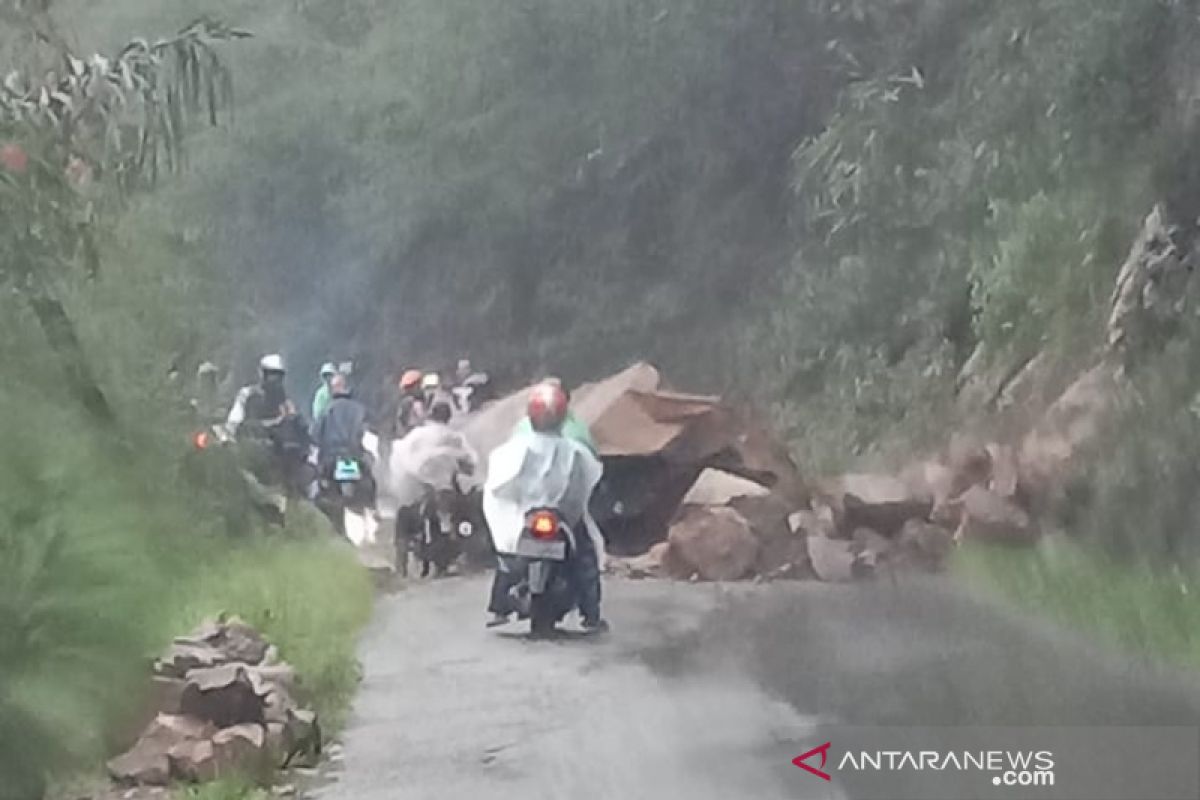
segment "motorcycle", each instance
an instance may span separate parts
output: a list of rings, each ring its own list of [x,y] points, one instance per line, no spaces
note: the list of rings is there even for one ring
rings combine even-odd
[[[483,512],[497,556],[497,570],[487,608],[500,620],[514,611],[530,621],[533,638],[552,636],[556,625],[583,599],[585,587],[591,595],[592,570],[584,559],[593,552],[598,570],[603,565],[603,539],[588,510],[588,503],[602,475],[602,464],[584,447],[563,437],[517,437],[491,451],[483,494]]]
[[[531,636],[535,638],[553,637],[556,626],[575,607],[575,594],[571,577],[572,560],[575,553],[575,533],[554,508],[540,508],[528,511],[516,548],[516,555],[499,555],[500,569],[507,574],[510,585],[508,594],[519,616],[530,621]]]
[[[330,520],[338,534],[348,539],[357,546],[372,539],[374,495],[373,480],[363,460],[352,456],[340,455],[327,468],[320,481],[318,505]]]
[[[439,577],[447,573],[473,541],[477,526],[470,516],[468,495],[462,491],[456,478],[451,487],[439,489],[427,487],[418,509],[418,516],[420,528],[417,543],[417,556],[422,565],[421,577],[428,577],[432,568],[435,575]]]

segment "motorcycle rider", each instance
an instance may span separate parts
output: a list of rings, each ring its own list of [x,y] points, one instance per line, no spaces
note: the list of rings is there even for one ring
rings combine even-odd
[[[598,449],[587,425],[574,414],[568,407],[561,425],[561,434],[567,438],[574,440],[585,446],[594,455],[598,455]],[[531,433],[534,429],[530,416],[526,415],[519,422],[514,431],[514,435],[521,435]],[[543,380],[542,384],[556,386],[563,392],[569,405],[570,399],[570,394],[563,385],[560,379],[553,377],[549,377]]]
[[[421,382],[424,403],[427,410],[431,411],[435,405],[444,404],[453,412],[455,405],[454,399],[450,392],[443,386],[440,375],[435,371],[425,372]]]
[[[395,427],[395,438],[402,438],[408,433],[422,423],[425,419],[427,407],[424,402],[422,387],[423,373],[415,369],[408,369],[402,375],[399,382],[400,394]]]
[[[462,491],[462,479],[473,479],[477,472],[478,456],[462,434],[448,426],[453,411],[447,403],[439,402],[432,407],[426,420],[396,445],[389,457],[388,472],[391,492],[398,498],[395,528],[398,564],[404,572],[407,568],[407,555],[418,541],[422,520],[420,512],[422,501],[429,489],[442,490],[457,486]]]
[[[574,557],[573,582],[583,628],[588,631],[597,632],[609,630],[609,623],[601,616],[601,584],[599,558],[595,543],[582,521],[573,521],[572,527],[580,533],[575,538],[576,553]],[[529,434],[521,433],[517,435],[551,436],[567,438],[586,448],[586,443],[569,435],[565,426],[570,415],[569,399],[560,382],[551,380],[534,387],[528,400],[526,418]],[[489,628],[510,622],[511,602],[508,595],[511,582],[508,574],[497,568],[493,581],[488,608],[492,615],[487,624]]]
[[[320,418],[322,414],[333,398],[330,389],[330,383],[338,371],[334,364],[327,361],[321,368],[319,374],[321,382],[314,395],[311,408],[311,417],[314,421]]]
[[[329,384],[331,399],[329,404],[322,414],[312,425],[311,437],[316,448],[318,469],[323,478],[329,478],[338,458],[353,458],[362,466],[365,480],[370,481],[370,470],[363,442],[366,426],[367,410],[361,403],[353,398],[348,379],[340,373],[335,373]]]
[[[455,382],[451,392],[458,411],[462,413],[468,413],[477,409],[481,403],[489,398],[485,396],[490,384],[490,378],[486,373],[474,371],[469,359],[463,358],[458,361],[455,372]]]
[[[286,366],[280,354],[268,354],[259,359],[260,378],[258,383],[245,386],[239,391],[223,425],[229,437],[247,444],[247,448],[241,451],[247,463],[247,470],[262,484],[282,487],[287,495],[309,494],[312,481],[306,461],[309,450],[308,428],[285,393]]]
[[[260,378],[258,383],[245,386],[238,393],[226,419],[226,427],[230,435],[236,436],[239,429],[244,423],[253,423],[264,428],[271,428],[280,424],[283,420],[296,414],[296,409],[286,395],[284,384],[286,369],[283,357],[278,354],[263,355],[259,362]]]

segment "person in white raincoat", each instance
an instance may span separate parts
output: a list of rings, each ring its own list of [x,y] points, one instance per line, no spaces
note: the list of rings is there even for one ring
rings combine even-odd
[[[585,630],[600,630],[608,628],[600,612],[600,574],[603,567],[604,543],[600,530],[588,510],[588,502],[603,473],[601,462],[586,446],[561,434],[562,423],[566,416],[568,401],[560,385],[542,384],[531,392],[528,408],[532,431],[520,433],[490,454],[483,496],[483,509],[496,550],[501,556],[514,555],[529,511],[540,508],[554,508],[575,534],[572,574],[578,604]],[[506,570],[498,568],[493,584],[488,609],[493,614],[488,626],[509,622],[512,611],[508,591],[512,583]]]

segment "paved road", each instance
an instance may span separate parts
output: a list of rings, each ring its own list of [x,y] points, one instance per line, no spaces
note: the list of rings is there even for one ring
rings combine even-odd
[[[831,798],[841,796],[836,786],[816,780],[789,764],[820,723],[966,725],[1196,724],[1200,716],[1193,686],[1103,653],[1063,632],[1023,620],[967,597],[945,583],[923,581],[848,587],[800,584],[716,586],[651,582],[609,582],[605,603],[615,631],[602,639],[569,638],[558,642],[528,642],[520,626],[501,634],[482,627],[486,582],[480,578],[458,578],[418,585],[385,597],[362,646],[365,677],[334,780],[315,792],[320,800],[447,798]]]

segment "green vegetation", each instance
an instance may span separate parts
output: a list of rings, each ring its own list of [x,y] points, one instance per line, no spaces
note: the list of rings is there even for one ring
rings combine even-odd
[[[1162,659],[1190,669],[1200,668],[1200,579],[1191,571],[1131,564],[1098,554],[1094,549],[1073,546],[1068,540],[1035,551],[1009,548],[972,547],[961,550],[956,557],[956,568],[972,581],[1013,600],[1018,606],[1035,613],[1045,615],[1071,628],[1092,635],[1137,656],[1155,660]]]
[[[180,800],[268,800],[271,796],[270,792],[264,789],[254,787],[238,781],[221,780],[216,782],[187,788],[178,793]]]
[[[188,403],[190,387],[179,363],[226,341],[228,288],[210,268],[210,256],[161,223],[160,211],[144,193],[180,163],[192,115],[218,119],[230,100],[227,68],[215,55],[216,43],[238,34],[205,22],[159,44],[133,46],[109,61],[67,57],[51,20],[21,4],[3,3],[0,53],[20,71],[0,93],[0,344],[7,379],[0,396],[0,686],[0,799],[37,800],[51,780],[100,767],[142,692],[149,658],[205,617],[225,611],[253,621],[299,669],[309,699],[336,723],[355,682],[354,638],[370,610],[371,584],[351,553],[338,547],[321,520],[297,518],[282,532],[261,531],[243,496],[192,463],[188,436],[198,420]],[[52,96],[26,81],[50,64],[61,70]]]
[[[181,602],[171,610],[173,630],[188,630],[215,610],[236,614],[264,633],[298,672],[306,700],[312,702],[330,732],[339,729],[360,676],[354,653],[357,635],[368,619],[373,591],[369,578],[348,549],[330,541],[323,518],[317,520],[319,534],[306,540],[282,542],[268,540],[252,542],[233,548],[187,579],[178,593]]]

